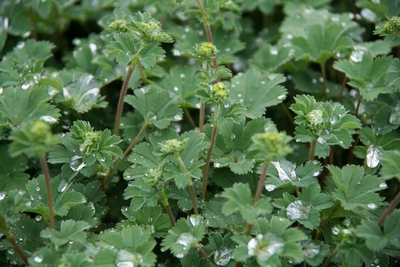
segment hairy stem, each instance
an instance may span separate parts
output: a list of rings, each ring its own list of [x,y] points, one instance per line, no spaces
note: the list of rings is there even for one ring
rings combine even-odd
[[[147,78],[147,77],[140,62],[138,60],[137,66],[143,82],[143,84],[147,84],[148,83]]]
[[[269,162],[264,162],[263,168],[261,173],[259,179],[256,192],[254,199],[254,203],[258,202],[261,197],[262,189],[264,188],[264,184],[266,176],[267,171],[269,166]],[[248,223],[247,226],[246,235],[250,235],[253,225],[252,223]]]
[[[377,222],[378,225],[381,227],[386,218],[391,212],[392,210],[396,208],[400,201],[400,191],[399,191],[395,198],[394,198],[384,211],[381,216]]]
[[[359,111],[359,109],[361,104],[362,98],[360,93],[359,95],[356,108],[355,112],[355,116],[358,117]]]
[[[54,211],[53,206],[51,189],[50,180],[50,175],[48,166],[46,158],[46,156],[42,156],[40,160],[41,161],[41,165],[44,176],[46,188],[47,195],[47,199],[49,211],[49,217],[50,227],[51,229],[55,229]]]
[[[197,244],[197,247],[198,249],[201,253],[208,263],[210,263],[210,267],[211,265],[212,267],[211,262],[209,258],[204,250],[200,244]]]
[[[325,62],[324,62],[320,64],[321,72],[323,80],[323,85],[324,97],[324,101],[327,101],[328,97],[327,86],[327,79],[326,75]]]
[[[120,120],[122,115],[124,102],[124,99],[127,92],[129,81],[133,72],[133,68],[132,65],[128,68],[127,74],[123,83],[121,90],[118,104],[117,111],[115,119],[114,132],[115,135],[119,135]]]
[[[4,229],[4,233],[5,235],[16,251],[25,264],[26,265],[28,265],[29,264],[26,256],[15,240],[11,231],[10,231],[8,223],[7,223],[1,213],[0,216],[0,228],[3,229]]]
[[[213,128],[210,144],[205,164],[202,169],[202,198],[204,199],[206,195],[207,185],[207,179],[209,167],[211,159],[211,155],[214,147],[215,145],[216,138],[218,126],[217,123],[214,123]]]
[[[192,117],[188,108],[186,107],[182,107],[184,111],[184,113],[190,124],[193,128],[196,128],[196,125]]]
[[[344,90],[347,80],[347,76],[344,76],[344,78],[341,84],[341,88],[340,93],[338,97],[338,102],[341,102],[343,96]]]
[[[199,214],[197,205],[197,201],[195,192],[192,179],[190,177],[189,180],[188,185],[191,197],[191,199],[193,207],[195,214]],[[179,154],[175,156],[180,166],[185,173],[187,173],[188,172],[185,164]]]
[[[330,255],[325,261],[321,267],[327,267],[334,257],[337,255],[338,251],[338,245],[332,252]]]
[[[199,131],[202,132],[203,132],[204,126],[205,108],[205,103],[201,103],[200,106],[199,123]]]
[[[340,208],[340,204],[338,202],[332,211],[324,222],[321,226],[319,229],[318,227],[314,240],[318,240],[321,234],[328,223],[332,217],[338,210]]]
[[[159,192],[159,198],[162,204],[166,209],[172,226],[174,226],[176,223],[174,216],[172,212],[172,210],[169,203],[168,198],[165,192],[164,188],[162,188]]]
[[[34,11],[32,7],[29,8],[30,15],[30,19],[32,26],[32,31],[31,29],[32,35],[32,36],[36,41],[37,39],[36,26],[35,19],[35,15]]]
[[[310,142],[310,147],[308,160],[314,160],[315,154],[316,143],[317,141],[316,139],[312,139],[311,144]]]
[[[130,151],[132,148],[137,142],[139,138],[147,128],[148,124],[146,121],[141,128],[139,132],[131,142],[130,144],[125,150],[122,157],[117,161],[116,162],[105,177],[103,181],[103,187],[105,191],[108,187],[109,182],[111,178],[112,174],[117,168],[119,164],[120,164]]]

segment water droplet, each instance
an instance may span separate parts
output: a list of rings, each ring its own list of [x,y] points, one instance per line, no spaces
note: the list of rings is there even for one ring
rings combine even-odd
[[[177,244],[181,244],[183,246],[182,249],[184,250],[188,250],[191,246],[192,245],[197,243],[197,241],[195,237],[190,233],[189,233],[186,232],[179,235],[176,241]]]
[[[92,53],[94,54],[97,50],[97,45],[93,43],[89,43],[89,47]]]
[[[356,50],[352,51],[352,52],[350,56],[350,60],[354,62],[361,62],[363,60],[364,52],[363,50]]]
[[[62,193],[67,189],[68,185],[69,184],[65,181],[67,180],[62,179],[64,180],[61,180],[57,187],[57,191],[61,193]]]
[[[221,163],[217,162],[215,162],[214,165],[215,168],[220,168],[221,167]]]
[[[38,255],[36,257],[35,255],[34,261],[37,263],[41,263],[43,261],[43,257]]]
[[[9,20],[6,16],[3,20],[3,25],[5,30],[7,30],[9,26]]]
[[[313,171],[313,176],[316,177],[320,175],[320,171],[315,171],[314,173]]]
[[[278,51],[276,47],[271,47],[270,50],[270,54],[273,55],[277,55],[278,53]]]
[[[317,140],[318,143],[323,144],[327,141],[323,138],[321,137],[320,136]]]
[[[339,235],[340,233],[340,229],[337,227],[333,227],[332,229],[332,233],[335,235]]]
[[[228,48],[225,48],[225,52],[229,53],[231,51],[230,47],[226,47]]]
[[[262,261],[268,261],[269,258],[276,254],[281,254],[284,250],[284,244],[279,237],[272,233],[268,233],[264,235],[260,234],[250,240],[247,245],[248,255],[253,256],[257,256],[258,259]]]
[[[242,97],[242,94],[241,95],[240,93],[236,95],[240,98]]]
[[[320,252],[320,247],[312,243],[308,244],[307,245],[303,250],[303,255],[307,258],[312,259],[316,257]]]
[[[231,249],[226,248],[222,248],[214,252],[214,262],[219,266],[225,266],[229,263],[232,258],[233,260],[233,250]]]
[[[26,83],[21,86],[21,87],[23,90],[27,90],[32,84],[28,83]]]
[[[373,203],[370,203],[366,206],[370,209],[376,209],[377,207],[377,205]]]
[[[47,115],[43,116],[42,117],[41,115],[40,120],[50,123],[54,123],[58,120],[57,119],[51,116]]]
[[[286,98],[286,95],[284,94],[282,94],[278,96],[278,99],[282,100]]]
[[[236,135],[232,133],[230,137],[232,140],[236,138]]]
[[[135,263],[134,263],[130,261],[123,261],[119,262],[115,265],[118,267],[135,267]]]
[[[35,221],[39,221],[38,222],[42,220],[42,216],[41,215],[37,215],[36,217],[35,215],[35,219],[34,217]]]
[[[38,193],[40,191],[40,187],[38,186],[37,185],[35,189]]]
[[[288,35],[286,36],[288,40],[290,40],[294,37],[290,34],[286,34]]]
[[[189,218],[189,219],[192,225],[195,226],[199,225],[201,221],[201,218],[203,217],[194,215]]]
[[[376,14],[374,12],[367,8],[363,8],[360,13],[363,18],[370,22],[375,22],[376,20]]]
[[[3,87],[0,87],[0,94],[4,93],[3,92]]]
[[[172,48],[173,55],[176,56],[181,56],[182,54],[182,52],[178,49],[174,48],[173,50]]]
[[[391,111],[391,114],[389,118],[389,122],[392,124],[400,124],[400,103],[398,103],[395,108]]]
[[[380,184],[379,183],[379,187],[382,189],[386,189],[387,188],[387,184],[384,182]]]
[[[182,116],[178,114],[174,116],[174,120],[179,121],[182,119]]]
[[[275,191],[276,185],[271,184],[267,184],[266,186],[265,184],[265,189],[269,192],[273,191],[274,189]]]
[[[287,161],[282,161],[284,162],[271,162],[274,166],[278,172],[278,175],[281,181],[285,183],[287,182],[294,181],[295,181],[297,177],[295,171],[295,165]]]
[[[383,153],[383,151],[381,147],[380,146],[370,145],[367,150],[366,155],[366,163],[369,168],[374,168],[378,166],[380,162],[381,157]]]
[[[301,200],[297,200],[291,203],[290,203],[286,209],[286,214],[288,219],[293,220],[305,220],[309,218],[309,216],[311,209],[310,205],[308,205],[302,201]]]
[[[72,170],[77,172],[83,169],[86,165],[83,161],[82,158],[82,156],[78,154],[79,155],[76,155],[71,158],[70,167]]]
[[[312,79],[312,83],[315,84],[317,83],[317,80],[316,79]]]
[[[6,197],[6,193],[4,192],[0,192],[0,201],[4,199]]]

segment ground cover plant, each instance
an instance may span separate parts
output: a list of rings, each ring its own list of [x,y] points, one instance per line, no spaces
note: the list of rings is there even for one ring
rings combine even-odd
[[[399,191],[400,169],[400,0],[167,0],[163,1],[145,0],[15,0],[1,2],[0,9],[0,266],[116,266],[120,267],[155,266],[398,266],[400,259],[400,195]]]

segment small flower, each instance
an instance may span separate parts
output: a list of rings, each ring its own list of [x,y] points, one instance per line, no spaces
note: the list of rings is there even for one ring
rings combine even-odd
[[[123,32],[127,32],[128,30],[128,26],[127,28],[128,22],[128,20],[120,19],[118,19],[114,21],[108,26],[113,30]]]
[[[324,121],[323,110],[319,109],[314,109],[316,110],[313,110],[306,115],[306,118],[310,125],[315,126],[317,126],[323,124],[325,120]]]
[[[84,138],[84,142],[80,145],[80,151],[84,154],[86,155],[98,150],[99,148],[99,142],[101,138],[101,132],[99,131],[91,131],[83,134]]]
[[[156,169],[150,169],[148,175],[146,179],[146,183],[152,186],[156,186],[161,179],[163,174],[164,173],[160,170]]]
[[[390,20],[383,25],[384,28],[388,34],[400,34],[400,17],[394,16],[390,19]]]
[[[218,51],[215,45],[210,42],[203,42],[195,45],[192,50],[192,55],[199,58],[209,59],[212,55],[217,53]]]
[[[269,162],[274,161],[278,161],[283,158],[288,154],[292,152],[291,148],[288,144],[292,138],[284,133],[280,132],[272,131],[273,132],[260,133],[253,135],[252,138],[253,143],[250,145],[249,150],[248,157],[260,161]]]
[[[178,153],[182,151],[184,149],[188,142],[188,140],[187,138],[182,141],[180,141],[176,139],[171,139],[164,142],[160,144],[161,149],[159,150],[162,152],[166,154],[174,153]]]
[[[217,102],[226,102],[226,101],[228,98],[229,94],[227,89],[226,88],[226,84],[222,82],[219,82],[211,86],[211,95],[214,101],[215,100]]]
[[[173,40],[171,36],[164,32],[162,28],[161,23],[153,18],[152,18],[150,13],[140,13],[140,12],[134,17],[134,22],[139,33],[141,35],[149,42],[153,41],[160,42],[170,43],[174,41]]]

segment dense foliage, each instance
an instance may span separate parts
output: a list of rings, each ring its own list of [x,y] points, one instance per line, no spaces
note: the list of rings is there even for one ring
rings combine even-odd
[[[0,6],[0,266],[21,266],[106,267],[161,266],[398,266],[400,259],[400,135],[400,0],[162,0],[5,0]]]

